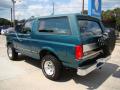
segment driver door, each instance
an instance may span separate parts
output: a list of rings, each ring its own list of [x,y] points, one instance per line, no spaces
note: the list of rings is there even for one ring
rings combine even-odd
[[[31,50],[30,49],[31,47],[30,42],[31,38],[32,26],[32,21],[27,21],[24,25],[22,29],[22,31],[21,29],[17,35],[17,37],[15,41],[15,47],[19,52],[28,56],[32,55],[31,54]]]

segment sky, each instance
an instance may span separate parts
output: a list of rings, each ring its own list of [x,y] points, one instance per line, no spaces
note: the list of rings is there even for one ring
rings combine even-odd
[[[16,13],[15,15],[18,20],[30,18],[32,16],[37,16],[35,17],[42,16],[51,15],[53,11],[53,3],[54,1],[55,13],[56,14],[72,13],[80,13],[82,9],[82,0],[16,0],[15,9],[16,9]],[[12,3],[11,0],[0,0],[0,17],[5,18],[10,20],[10,8],[12,7]],[[115,9],[113,8],[120,7],[120,0],[102,0],[102,10]],[[85,8],[87,11],[88,7],[88,0],[85,0]]]

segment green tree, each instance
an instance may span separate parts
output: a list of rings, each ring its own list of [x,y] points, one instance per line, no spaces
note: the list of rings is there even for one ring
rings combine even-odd
[[[108,11],[103,11],[102,16],[102,20],[105,26],[111,28],[115,28],[116,24],[115,26],[116,22],[113,11],[111,10],[106,10]]]
[[[110,10],[104,11],[102,13],[102,20],[105,26],[110,28],[114,28],[120,31],[120,8],[115,8],[114,10]]]
[[[11,25],[11,22],[9,20],[2,18],[0,18],[0,26],[7,25]]]
[[[116,30],[117,28],[120,32],[120,8],[116,8],[115,10],[114,8],[114,14],[116,21]]]

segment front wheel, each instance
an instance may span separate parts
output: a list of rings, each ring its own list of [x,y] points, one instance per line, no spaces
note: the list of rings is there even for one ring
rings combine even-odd
[[[12,45],[8,45],[7,48],[7,53],[10,60],[16,60],[18,56],[18,53],[17,53]]]
[[[45,76],[46,77],[49,79],[54,80],[58,80],[60,78],[61,72],[62,67],[61,64],[55,56],[51,55],[45,55],[42,59],[42,63],[41,64],[43,73]]]

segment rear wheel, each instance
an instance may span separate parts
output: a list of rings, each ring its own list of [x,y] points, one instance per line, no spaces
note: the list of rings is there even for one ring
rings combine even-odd
[[[7,53],[10,60],[16,60],[18,56],[18,54],[15,50],[13,46],[11,44],[7,46]]]
[[[116,38],[115,33],[113,30],[108,30],[110,31],[106,31],[100,39],[99,37],[98,44],[98,45],[102,48],[104,53],[106,56],[110,55],[113,51],[115,47]]]
[[[58,80],[60,78],[61,72],[62,67],[61,64],[55,56],[51,55],[45,55],[42,59],[42,63],[41,64],[43,73],[45,76],[46,77],[49,79],[54,80]]]

